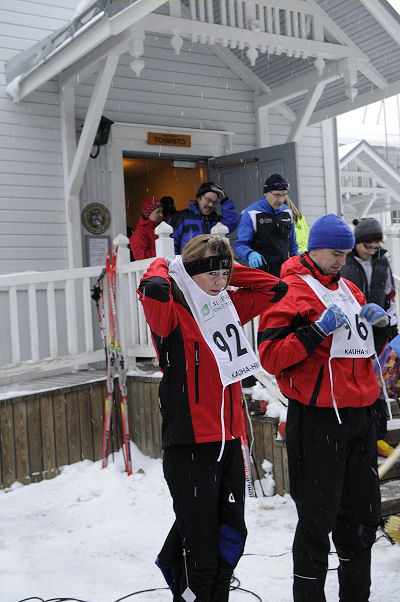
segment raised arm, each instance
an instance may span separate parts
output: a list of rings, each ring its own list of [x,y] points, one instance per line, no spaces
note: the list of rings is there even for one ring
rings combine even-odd
[[[142,304],[146,318],[152,332],[159,337],[167,337],[176,326],[177,319],[171,292],[171,280],[168,274],[168,265],[165,259],[159,258],[153,261],[141,280],[137,291],[139,299]]]
[[[233,272],[230,284],[239,289],[230,293],[241,321],[244,324],[258,315],[271,305],[279,302],[286,295],[288,288],[288,284],[266,272],[235,263]]]

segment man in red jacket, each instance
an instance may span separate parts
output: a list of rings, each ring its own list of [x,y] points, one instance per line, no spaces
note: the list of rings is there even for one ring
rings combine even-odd
[[[383,343],[389,319],[385,311],[375,303],[365,304],[364,294],[352,283],[340,277],[340,269],[354,245],[354,236],[349,226],[338,216],[331,214],[318,219],[311,228],[307,254],[291,257],[282,265],[281,278],[290,286],[287,294],[276,306],[270,306],[260,320],[259,344],[260,360],[265,369],[276,376],[282,393],[289,399],[289,404],[286,432],[291,495],[297,506],[298,523],[293,546],[294,572],[293,596],[295,602],[325,602],[324,588],[330,547],[329,536],[331,532],[339,559],[340,602],[369,602],[371,549],[380,520],[380,497],[375,430],[371,407],[379,391],[371,359],[375,345],[379,351],[379,338]]]

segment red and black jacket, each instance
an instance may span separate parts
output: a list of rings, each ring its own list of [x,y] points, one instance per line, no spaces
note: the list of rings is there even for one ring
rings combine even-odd
[[[304,280],[296,274],[310,274],[331,290],[337,289],[339,276],[324,275],[318,267],[305,253],[304,255],[290,257],[282,266],[281,275],[289,287],[289,291],[279,304],[270,308],[261,316],[258,337],[260,360],[263,367],[267,372],[276,375],[280,389],[285,396],[307,405],[314,405],[324,407],[333,407],[329,370],[328,366],[332,335],[326,336],[313,324],[326,308],[314,292]],[[338,407],[358,407],[370,405],[377,399],[380,391],[370,358],[333,358],[331,362],[334,393]],[[360,305],[365,305],[365,295],[351,282],[344,279],[348,287]],[[380,344],[377,339],[384,329],[374,328],[375,344],[379,354]]]
[[[222,440],[221,412],[222,394],[223,389],[216,361],[191,313],[171,296],[171,281],[166,260],[159,258],[152,263],[140,282],[138,292],[153,338],[163,376],[159,389],[160,404],[163,419],[162,432],[163,449],[176,445],[218,441]],[[281,299],[287,291],[287,285],[274,276],[259,270],[235,264],[230,284],[239,290],[228,291],[237,311],[240,321],[244,324]],[[238,381],[225,389],[224,410],[225,436],[226,440],[239,437],[244,434],[242,414],[241,387]]]

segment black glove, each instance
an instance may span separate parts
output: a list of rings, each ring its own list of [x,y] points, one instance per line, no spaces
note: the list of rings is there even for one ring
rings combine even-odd
[[[210,186],[211,191],[217,194],[221,204],[228,198],[225,192],[222,187],[216,184],[214,184]]]

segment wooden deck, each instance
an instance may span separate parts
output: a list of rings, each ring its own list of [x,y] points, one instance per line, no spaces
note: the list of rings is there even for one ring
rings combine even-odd
[[[51,377],[16,385],[0,387],[0,488],[7,488],[17,481],[27,484],[54,477],[59,473],[62,466],[86,459],[96,461],[101,459],[105,392],[105,371],[81,371],[73,374]],[[144,369],[128,374],[129,420],[132,440],[143,453],[153,458],[161,457],[161,419],[158,400],[158,390],[160,375],[152,364],[147,363]],[[255,462],[253,469],[254,480],[265,475],[261,464],[265,458],[273,465],[273,474],[275,481],[275,493],[282,495],[289,492],[289,480],[286,447],[284,442],[276,441],[277,420],[261,415],[252,415],[251,420],[254,433],[253,455]],[[400,512],[400,463],[397,463],[388,473],[382,482],[382,511],[384,515]],[[394,422],[389,423],[389,434],[387,439],[393,446],[400,441],[400,412],[398,404],[393,402]],[[113,412],[111,450],[118,450],[121,446],[120,430],[117,426],[119,399],[117,390],[115,408]]]
[[[16,481],[27,484],[56,476],[62,466],[86,459],[94,461],[101,459],[105,388],[105,374],[101,371],[81,371],[74,374],[52,377],[0,388],[0,487],[8,487]],[[148,364],[146,370],[128,374],[129,421],[132,439],[143,453],[154,458],[161,457],[161,418],[158,402],[159,375],[155,375],[156,368]],[[252,418],[254,434],[254,455],[259,475],[265,475],[261,465],[265,457],[274,465],[275,491],[280,494],[289,491],[287,469],[286,448],[274,445],[276,426],[273,421],[262,416]],[[119,449],[121,444],[117,425],[119,400],[117,391],[116,408],[113,412],[112,449]]]

